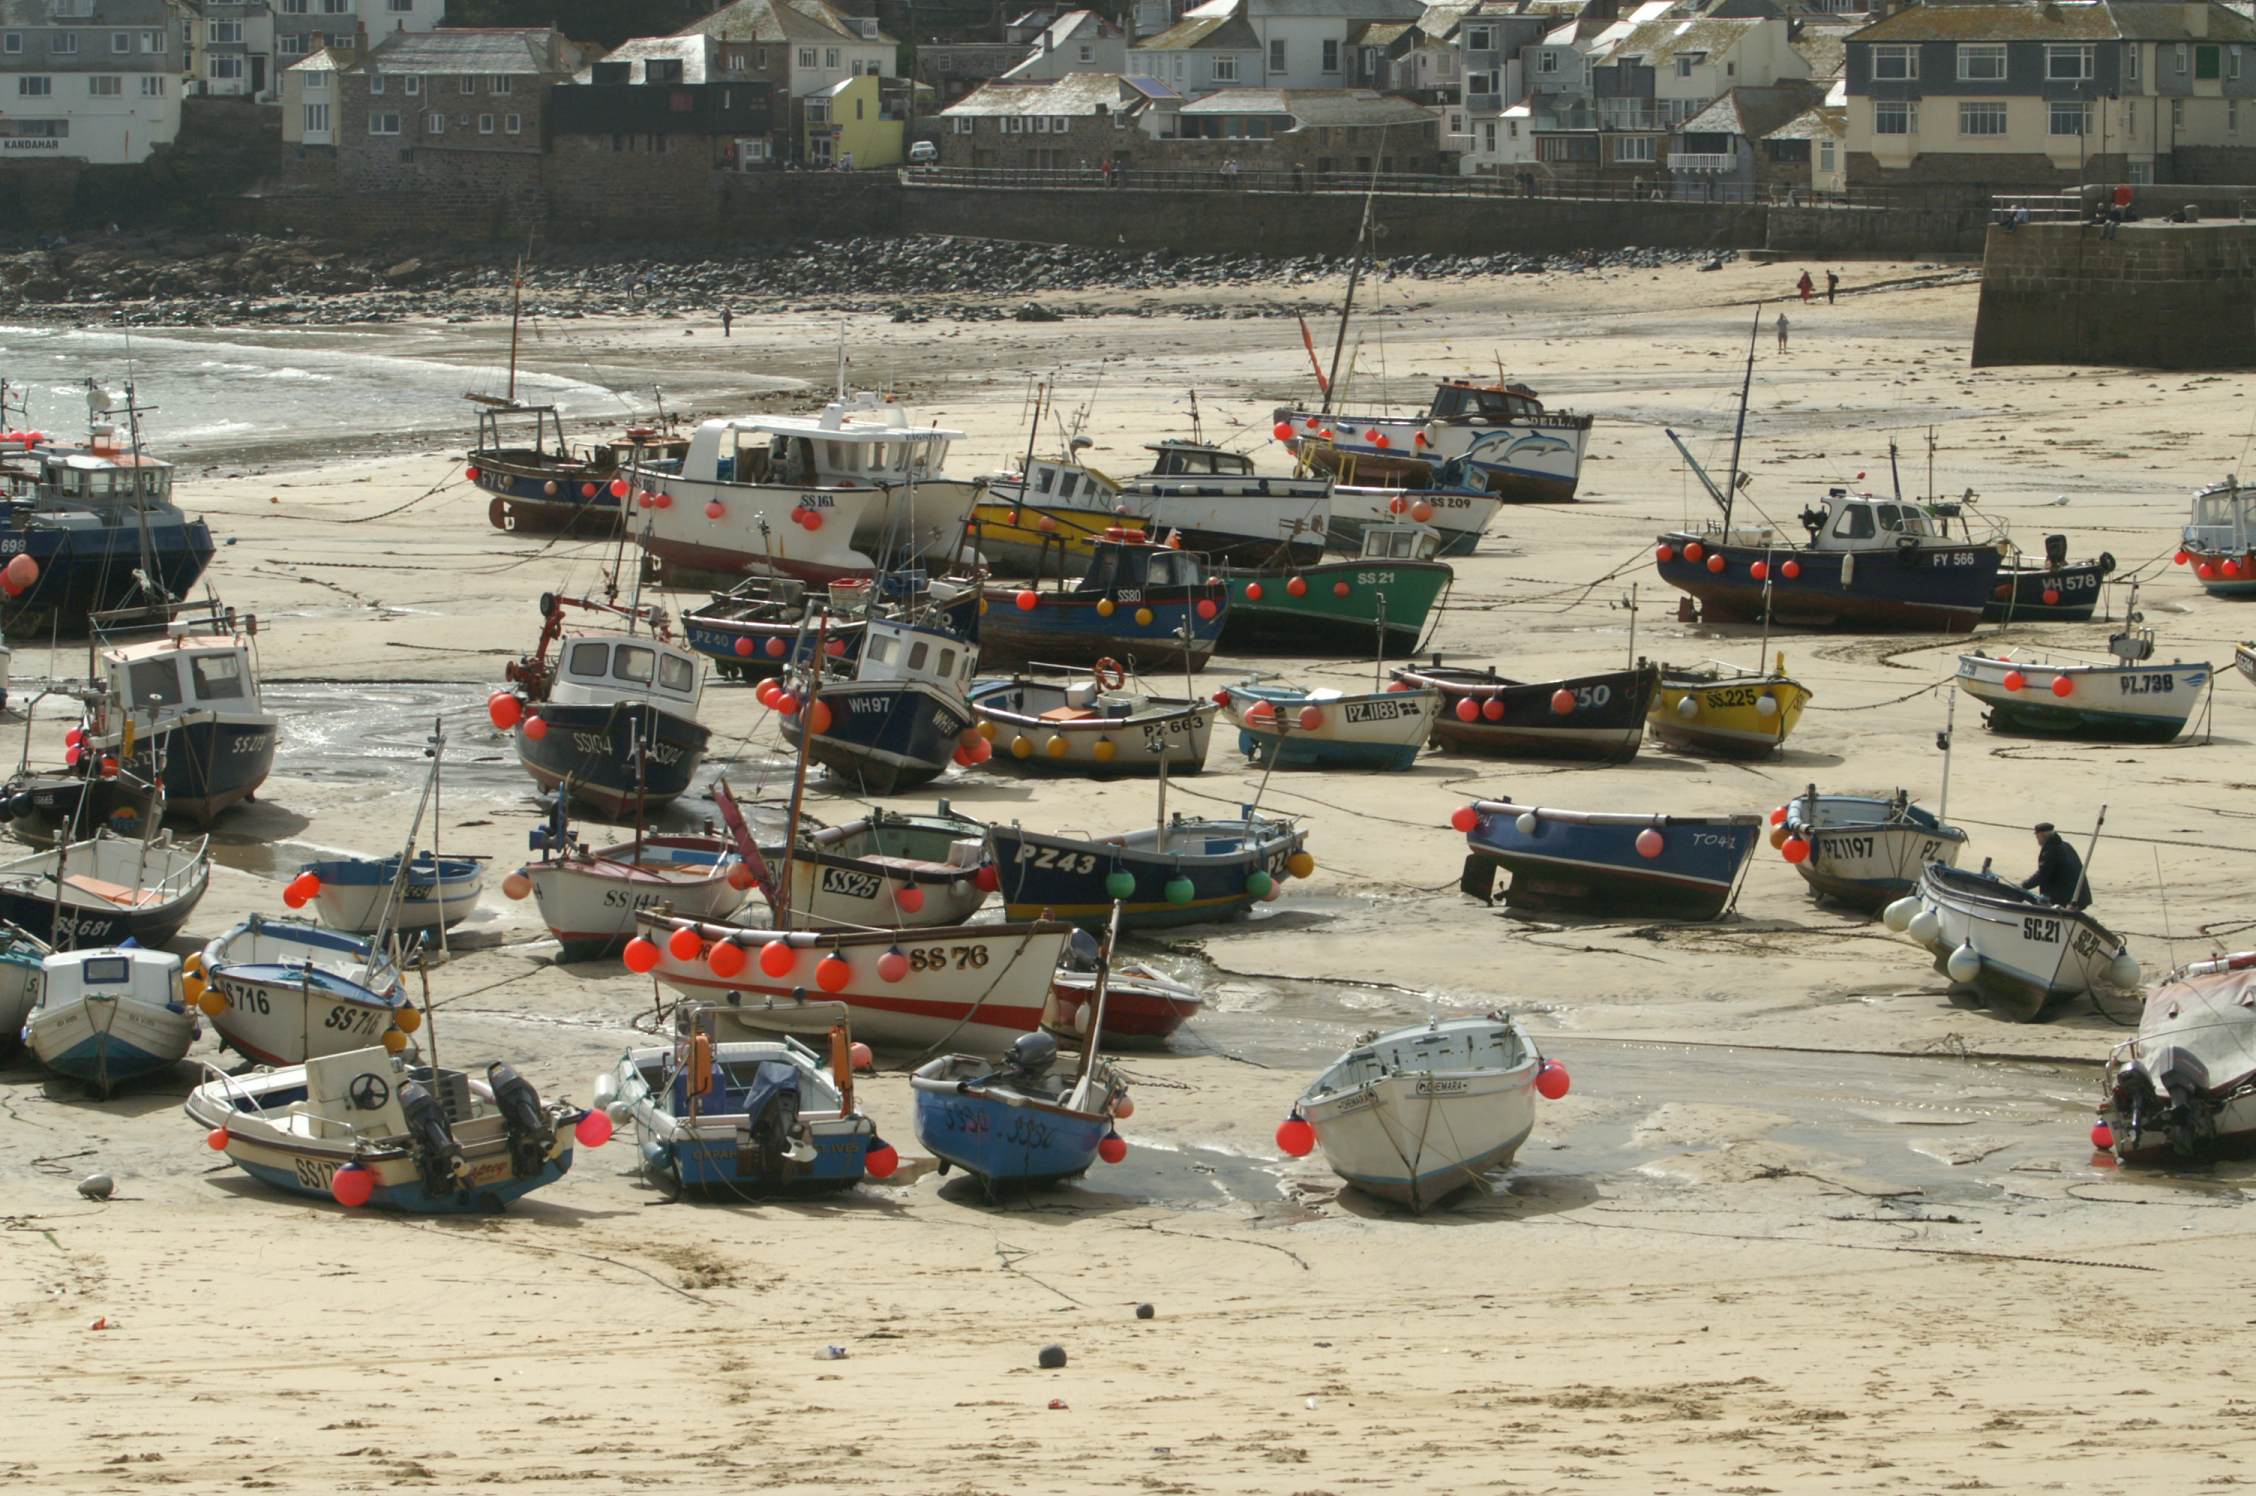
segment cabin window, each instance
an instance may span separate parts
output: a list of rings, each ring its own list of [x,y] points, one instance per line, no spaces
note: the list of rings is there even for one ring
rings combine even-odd
[[[136,709],[150,705],[152,701],[164,705],[178,705],[182,700],[181,682],[175,659],[169,657],[140,661],[132,664],[129,671],[130,709]]]
[[[113,986],[129,983],[131,958],[119,956],[90,959],[82,963],[80,970],[83,984],[87,986]]]
[[[870,640],[866,650],[874,663],[885,664],[891,661],[895,639],[889,636],[877,636]]]
[[[929,644],[921,639],[911,646],[906,662],[905,669],[912,671],[920,671],[925,669],[930,650]]]
[[[609,645],[598,642],[583,642],[573,645],[568,669],[571,674],[584,677],[599,678],[604,674],[607,663]]]
[[[833,440],[825,441],[826,468],[832,472],[854,471],[854,465],[848,454],[850,449],[848,444]]]
[[[936,673],[943,678],[950,677],[954,674],[956,661],[956,650],[944,646],[941,650]]]
[[[1035,491],[1042,494],[1050,494],[1052,486],[1053,470],[1045,467],[1037,469],[1037,475]]]
[[[1839,536],[1851,539],[1874,538],[1876,531],[1870,506],[1862,504],[1854,504],[1846,507],[1836,524],[1835,533]]]
[[[681,656],[667,655],[660,659],[660,685],[667,690],[687,693],[694,689],[694,671],[691,662]]]
[[[241,663],[233,653],[193,656],[190,663],[196,694],[199,700],[241,699],[244,694]]]
[[[657,653],[649,647],[622,644],[615,648],[612,671],[612,678],[639,684],[651,683]]]
[[[1406,559],[1411,557],[1413,543],[1416,537],[1410,533],[1399,533],[1392,536],[1385,554],[1394,559]]]
[[[1880,504],[1877,508],[1879,527],[1886,530],[1896,530],[1901,528],[1901,512],[1896,504]]]
[[[1076,490],[1079,480],[1079,475],[1071,472],[1061,475],[1058,490],[1058,497],[1062,499],[1068,499],[1072,497]]]
[[[1151,587],[1167,587],[1179,584],[1177,564],[1180,558],[1171,552],[1153,556],[1148,567],[1147,582]]]
[[[59,487],[61,492],[67,495],[77,495],[81,490],[81,474],[78,469],[64,468],[59,471]]]

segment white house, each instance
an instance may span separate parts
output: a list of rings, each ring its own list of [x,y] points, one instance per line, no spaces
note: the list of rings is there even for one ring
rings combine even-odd
[[[1003,81],[1014,83],[1048,82],[1075,72],[1121,74],[1126,67],[1127,39],[1120,27],[1089,10],[1075,10],[1059,17],[1034,37],[1027,59],[1002,74]]]
[[[1234,86],[1300,90],[1337,89],[1348,85],[1350,50],[1368,23],[1376,21],[1414,22],[1426,12],[1421,0],[1211,0],[1185,12],[1181,23],[1158,36],[1135,42],[1129,49],[1129,73],[1156,77],[1194,93]],[[1228,53],[1251,62],[1251,71],[1238,65],[1235,78],[1194,80],[1182,66],[1194,52]]]
[[[326,46],[308,57],[299,60],[284,69],[280,78],[281,134],[285,145],[331,146],[335,144],[339,95],[336,81],[339,68],[350,65],[353,55],[340,49],[336,53]]]
[[[0,159],[72,158],[94,164],[136,164],[155,146],[173,141],[179,129],[184,11],[169,0],[103,0],[99,22],[91,0],[9,0],[0,7]]]
[[[747,78],[772,78],[794,100],[827,93],[843,80],[865,75],[897,77],[897,43],[870,17],[845,15],[819,0],[736,0],[675,33],[679,37],[703,36],[721,44],[730,56],[744,58],[741,70]]]

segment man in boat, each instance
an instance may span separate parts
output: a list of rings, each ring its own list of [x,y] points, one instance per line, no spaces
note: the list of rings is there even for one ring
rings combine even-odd
[[[2052,823],[2038,823],[2033,829],[2040,848],[2037,869],[2020,886],[2034,890],[2049,903],[2077,910],[2087,908],[2091,901],[2080,858],[2071,846],[2058,835]]]

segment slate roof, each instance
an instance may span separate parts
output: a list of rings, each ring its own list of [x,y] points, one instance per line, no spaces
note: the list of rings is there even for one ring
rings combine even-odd
[[[862,45],[898,45],[881,31],[875,40],[865,39],[822,0],[737,0],[674,33],[679,36],[703,35],[730,42],[784,42],[817,41],[833,44],[841,40]]]
[[[1015,116],[1094,116],[1100,104],[1109,112],[1122,107],[1123,80],[1119,75],[1102,73],[1072,73],[1052,82],[1034,84],[986,83],[940,113],[944,115],[990,117]],[[1156,97],[1149,91],[1152,80],[1138,79],[1129,90],[1142,98]]]
[[[384,37],[355,70],[387,74],[483,74],[530,75],[567,73],[578,69],[584,51],[552,29],[439,29],[425,32],[399,31]]]
[[[2057,0],[2049,4],[1962,4],[1913,6],[1852,33],[1851,40],[1861,43],[1972,42],[2024,40],[2066,42],[2115,40],[2245,42],[2256,41],[2256,22],[2223,4],[2208,3],[2206,34],[2197,36],[2187,24],[2184,4],[2139,3],[2135,0]]]

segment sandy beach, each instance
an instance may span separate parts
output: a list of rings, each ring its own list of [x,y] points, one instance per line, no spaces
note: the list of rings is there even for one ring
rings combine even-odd
[[[1175,808],[1262,806],[1301,818],[1318,870],[1252,919],[1134,945],[1207,993],[1207,1013],[1166,1052],[1130,1054],[1129,1157],[1074,1186],[996,1208],[916,1155],[901,1057],[884,1057],[862,1100],[907,1161],[895,1180],[819,1201],[668,1205],[615,1142],[503,1216],[414,1220],[278,1196],[225,1163],[179,1110],[192,1065],[100,1104],[20,1057],[0,1063],[0,1379],[10,1410],[0,1485],[56,1491],[634,1486],[923,1493],[1476,1491],[2156,1491],[2245,1482],[2256,1394],[2242,1390],[2245,1165],[2181,1174],[2115,1170],[2087,1146],[2100,1062],[2137,1022],[2128,997],[2020,1026],[1952,998],[1924,952],[1878,923],[1812,903],[1793,868],[1763,849],[1729,918],[1704,925],[1533,919],[1462,896],[1452,809],[1478,796],[1593,810],[1768,811],[1802,789],[1937,799],[1955,639],[1786,632],[1769,640],[1815,697],[1779,762],[1730,765],[1658,750],[1603,769],[1429,754],[1401,775],[1258,774],[1219,732],[1205,774],[1170,786]],[[2164,748],[1996,737],[1960,702],[1949,816],[2003,872],[2034,868],[2033,821],[2055,820],[2081,850],[2103,803],[2094,906],[2149,973],[2247,944],[2254,692],[2229,667],[2250,622],[2169,562],[2192,488],[2248,466],[2256,422],[2242,379],[2091,369],[1967,370],[1976,288],[1961,268],[1849,265],[1839,305],[1764,306],[1742,460],[1753,506],[1786,526],[1830,485],[1888,491],[1890,439],[1905,494],[1963,494],[2035,552],[2049,532],[2137,577],[2159,655],[2225,667],[2195,732]],[[253,614],[270,705],[285,715],[275,776],[214,831],[215,876],[181,951],[255,910],[280,912],[281,882],[318,849],[397,850],[434,720],[448,733],[440,847],[495,859],[482,905],[431,982],[434,1039],[448,1063],[506,1057],[547,1095],[577,1098],[653,1023],[653,986],[613,961],[560,965],[532,909],[500,894],[539,809],[483,699],[537,632],[536,595],[600,586],[615,546],[497,533],[462,470],[462,434],[372,432],[362,455],[191,459],[181,499],[224,539],[209,581]],[[1727,460],[1756,300],[1786,295],[1801,265],[1364,282],[1350,400],[1422,404],[1434,377],[1506,371],[1598,421],[1578,503],[1506,509],[1458,574],[1434,649],[1534,680],[1650,658],[1756,663],[1761,630],[1683,624],[1651,564],[1654,535],[1713,511],[1664,429],[1718,470]],[[1144,315],[1120,292],[1113,315],[1037,324],[848,321],[849,379],[964,432],[950,469],[986,473],[1024,451],[1027,383],[1051,379],[1116,475],[1198,417],[1283,471],[1269,413],[1314,387],[1291,319]],[[1418,1219],[1279,1152],[1272,1135],[1306,1081],[1364,1029],[1504,1006],[1575,1078],[1495,1192]],[[813,313],[718,320],[548,322],[526,365],[702,414],[822,397],[836,380],[840,319]],[[1122,829],[1154,813],[1149,784],[1032,780],[981,767],[895,801],[1050,828]],[[748,687],[709,685],[710,764],[744,794],[781,794],[790,762]],[[1,729],[52,764],[74,710],[39,687],[86,674],[86,651],[20,645]],[[491,379],[507,319],[383,329],[387,345]],[[2107,623],[1985,628],[1975,642],[2104,657]],[[1208,691],[1252,668],[1335,685],[1371,679],[1371,662],[1224,659],[1201,679]],[[836,823],[858,805],[816,780],[810,809]],[[1338,300],[1336,278],[1277,290],[1279,301]],[[73,1189],[98,1170],[119,1186],[105,1205]],[[700,792],[668,812],[682,826],[714,813]]]

